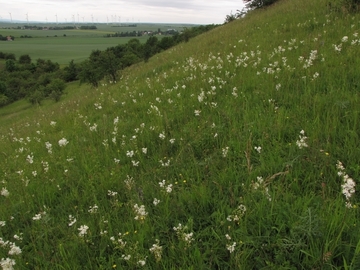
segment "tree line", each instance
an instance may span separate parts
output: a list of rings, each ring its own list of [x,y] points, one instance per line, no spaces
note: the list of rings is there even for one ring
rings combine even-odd
[[[85,82],[90,84],[95,87],[97,87],[99,83],[104,77],[108,77],[111,81],[116,81],[118,76],[118,71],[119,71],[136,63],[143,61],[147,62],[151,56],[168,49],[182,42],[187,42],[191,38],[217,27],[219,25],[207,25],[205,26],[199,26],[186,29],[181,33],[177,33],[171,36],[166,36],[159,39],[157,36],[150,36],[144,44],[140,43],[139,39],[134,38],[130,40],[125,44],[121,44],[114,47],[110,47],[104,51],[97,50],[92,52],[89,58],[80,64],[77,75],[81,82]]]
[[[174,29],[170,29],[166,31],[162,31],[159,29],[156,31],[149,31],[145,30],[141,31],[134,31],[118,32],[111,34],[107,34],[103,37],[108,37],[106,38],[113,37],[139,37],[145,35],[152,35],[156,34],[163,35],[174,35],[179,33],[178,31]]]
[[[0,72],[0,107],[17,100],[25,98],[33,104],[40,104],[45,99],[52,99],[58,102],[66,87],[66,83],[78,80],[82,83],[87,83],[95,87],[97,87],[102,79],[106,78],[112,81],[118,80],[119,71],[136,63],[143,61],[147,62],[153,55],[170,48],[181,42],[186,42],[191,38],[217,27],[219,25],[208,25],[186,29],[180,34],[159,38],[155,36],[149,37],[146,42],[142,44],[139,39],[134,38],[130,40],[125,44],[120,44],[114,47],[110,47],[103,51],[99,50],[94,50],[86,60],[80,63],[76,63],[72,60],[66,67],[61,69],[58,63],[55,63],[49,60],[38,59],[34,62],[29,55],[25,54],[16,59],[15,54],[0,52],[0,58],[5,60],[4,68]]]

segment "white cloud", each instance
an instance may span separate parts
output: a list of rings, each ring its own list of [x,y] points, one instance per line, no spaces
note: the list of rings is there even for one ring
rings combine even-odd
[[[56,21],[56,14],[59,22],[85,21],[86,22],[105,22],[109,21],[136,22],[171,23],[181,23],[216,24],[223,23],[225,18],[231,11],[236,12],[237,9],[241,9],[244,5],[241,0],[231,0],[227,1],[217,0],[134,0],[130,1],[102,0],[103,1],[95,0],[26,0],[12,0],[10,1],[0,1],[0,19],[10,19],[10,14],[14,20],[19,20],[26,21],[26,14],[28,14],[29,21],[47,21],[52,22]]]

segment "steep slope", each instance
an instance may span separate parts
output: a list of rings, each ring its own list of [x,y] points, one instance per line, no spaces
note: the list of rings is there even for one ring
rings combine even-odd
[[[105,82],[102,86],[76,98],[64,100],[59,106],[41,111],[35,116],[1,129],[0,146],[3,159],[0,166],[2,172],[0,220],[3,220],[1,257],[21,267],[39,269],[134,269],[145,267],[152,269],[335,269],[339,268],[358,269],[360,262],[359,253],[358,196],[354,187],[360,173],[358,147],[360,130],[359,121],[359,15],[330,10],[326,1],[284,0],[269,8],[252,12],[245,18],[221,27],[154,57],[148,61],[125,70],[120,81],[115,84]],[[16,256],[18,246],[23,252]]]

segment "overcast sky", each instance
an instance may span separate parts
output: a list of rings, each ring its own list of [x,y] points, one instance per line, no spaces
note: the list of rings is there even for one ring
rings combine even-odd
[[[124,23],[129,22],[176,23],[217,24],[223,23],[226,16],[232,12],[235,13],[237,9],[241,9],[244,6],[242,0],[150,0],[66,0],[10,0],[6,1],[0,0],[0,20],[17,20],[28,21],[59,22],[91,22],[120,22]]]

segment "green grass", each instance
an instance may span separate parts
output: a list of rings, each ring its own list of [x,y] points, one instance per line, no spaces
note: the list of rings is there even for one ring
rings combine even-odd
[[[13,242],[0,246],[0,258],[12,258],[19,269],[309,269],[360,269],[359,193],[351,191],[348,200],[342,193],[345,178],[351,186],[350,176],[356,183],[360,177],[360,157],[357,151],[360,131],[359,90],[360,15],[336,12],[327,9],[327,0],[284,0],[271,7],[253,12],[243,19],[218,28],[151,58],[148,63],[141,63],[122,71],[121,79],[116,85],[105,82],[97,89],[74,83],[59,103],[49,102],[40,107],[25,108],[25,102],[0,109],[0,169],[2,173],[0,219],[5,222],[0,231],[1,240]],[[17,256],[8,253],[20,247],[23,252]],[[22,240],[13,239],[15,234],[21,236]]]

